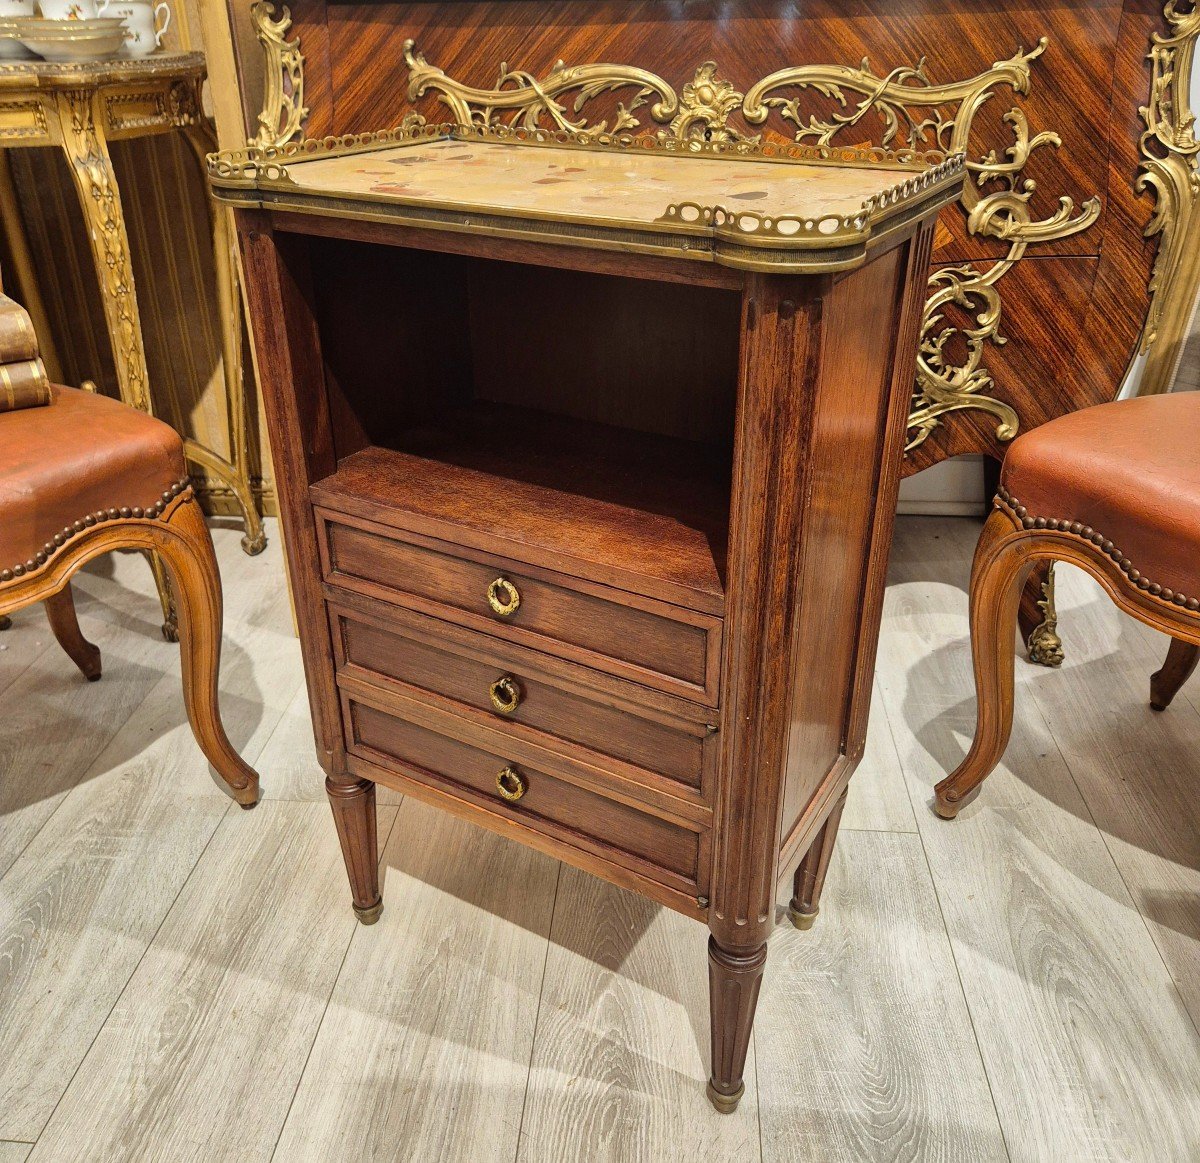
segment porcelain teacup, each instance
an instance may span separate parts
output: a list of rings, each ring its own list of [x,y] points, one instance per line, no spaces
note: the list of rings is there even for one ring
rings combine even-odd
[[[127,57],[144,57],[153,53],[161,46],[163,37],[171,21],[171,12],[165,0],[154,3],[149,0],[112,0],[107,14],[122,18],[128,31],[127,38],[120,55]]]
[[[69,20],[94,19],[105,12],[111,0],[39,0],[39,6],[43,17],[55,20]]]

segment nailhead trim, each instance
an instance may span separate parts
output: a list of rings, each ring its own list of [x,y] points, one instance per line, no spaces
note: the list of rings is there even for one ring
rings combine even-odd
[[[174,499],[190,486],[190,480],[185,478],[170,486],[153,505],[147,508],[137,507],[127,507],[103,509],[90,513],[59,532],[29,559],[10,568],[0,569],[0,583],[10,582],[44,565],[53,554],[75,536],[98,524],[120,519],[157,519]]]
[[[997,493],[996,501],[1011,512],[1025,529],[1044,529],[1071,534],[1091,543],[1112,559],[1137,587],[1151,595],[1191,611],[1200,610],[1200,598],[1194,597],[1190,598],[1150,581],[1114,546],[1113,542],[1090,527],[1076,521],[1031,516],[1026,508],[1001,486]]]

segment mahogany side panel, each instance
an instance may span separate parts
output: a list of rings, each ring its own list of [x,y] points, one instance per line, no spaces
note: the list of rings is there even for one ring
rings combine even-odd
[[[870,267],[838,282],[825,301],[820,358],[821,382],[808,416],[812,452],[806,475],[802,538],[804,547],[797,584],[803,597],[797,616],[792,647],[791,710],[779,842],[789,834],[842,754],[856,674],[859,620],[877,612],[864,609],[863,591],[873,543],[871,535],[890,397],[895,338],[890,326],[900,313],[907,248],[893,250]]]
[[[274,235],[264,214],[252,211],[237,211],[236,222],[245,275],[245,292],[256,348],[259,380],[270,431],[287,552],[287,563],[303,657],[319,762],[329,776],[341,774],[344,754],[329,629],[324,614],[316,528],[308,501],[309,484],[334,472],[335,462],[331,421],[323,373],[321,342],[314,313],[306,244],[302,238]]]

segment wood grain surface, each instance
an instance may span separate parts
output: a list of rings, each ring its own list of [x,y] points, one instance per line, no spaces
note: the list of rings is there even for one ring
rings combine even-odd
[[[412,801],[401,803],[391,838],[381,791],[383,882],[390,903],[375,929],[356,930],[345,909],[343,871],[320,792],[281,776],[267,756],[304,756],[309,779],[319,787],[296,644],[275,566],[242,555],[235,526],[214,530],[231,615],[226,659],[246,655],[224,705],[237,741],[256,717],[265,803],[254,813],[212,817],[223,801],[186,729],[160,733],[166,709],[117,712],[93,699],[122,669],[154,667],[174,697],[152,581],[141,557],[116,557],[81,576],[77,594],[84,632],[98,637],[107,617],[126,623],[107,652],[115,667],[97,687],[77,683],[75,731],[99,740],[106,725],[118,736],[129,811],[114,809],[114,776],[84,768],[37,840],[0,880],[0,910],[31,919],[3,929],[3,954],[26,984],[0,996],[0,1039],[33,1098],[79,1071],[96,1103],[64,1099],[45,1158],[72,1157],[56,1127],[79,1126],[107,1149],[129,1139],[153,1158],[156,1127],[177,1157],[223,1158],[243,1144],[301,1163],[376,1153],[383,1157],[628,1159],[659,1146],[663,1158],[871,1160],[998,1157],[996,1122],[1011,1159],[1192,1160],[1199,1137],[1189,1080],[1200,1070],[1194,1027],[1200,990],[1192,793],[1200,744],[1200,687],[1186,685],[1163,716],[1147,709],[1148,674],[1162,662],[1161,637],[1123,618],[1089,581],[1067,568],[1059,580],[1069,660],[1059,673],[1018,663],[1017,716],[1008,760],[953,826],[930,814],[931,785],[960,759],[973,723],[964,583],[978,525],[970,520],[900,519],[867,755],[852,787],[817,926],[805,934],[783,925],[773,935],[745,1101],[732,1119],[711,1113],[698,1089],[706,1068],[703,931],[685,918],[582,874],[557,869],[553,862]],[[325,951],[333,929],[346,941],[318,973],[337,980],[298,1088],[291,1058],[296,1014],[312,1030],[314,968],[303,938]],[[217,1069],[254,1082],[227,1141],[213,1142],[212,1126],[239,1102]],[[185,884],[159,932],[141,936],[147,898]],[[20,1159],[37,1133],[0,1126],[0,1160]],[[5,789],[61,744],[48,738],[22,770],[0,765]],[[326,883],[337,890],[329,914],[315,918],[304,901],[323,900]],[[906,819],[883,776],[890,769],[912,807]],[[27,1005],[58,1019],[29,1024],[9,1015]],[[148,966],[196,989],[156,988]],[[536,901],[532,918],[510,891],[515,878]],[[435,949],[446,948],[457,972],[437,974]],[[123,991],[113,972],[145,955]],[[72,674],[42,622],[40,633],[64,674]],[[883,787],[886,803],[855,805],[855,797]],[[177,1037],[193,1037],[185,1064]],[[94,1020],[93,991],[108,1001]],[[21,613],[15,632],[39,625]]]
[[[410,36],[429,61],[460,81],[487,89],[496,83],[500,61],[541,78],[561,59],[571,66],[601,61],[649,68],[680,90],[701,62],[712,58],[739,91],[783,66],[820,63],[857,67],[866,56],[877,76],[922,61],[930,83],[968,80],[1046,37],[1047,49],[1031,66],[1031,91],[1023,96],[1002,85],[975,118],[970,152],[1003,156],[1014,140],[1003,115],[1016,106],[1028,117],[1030,133],[1054,132],[1062,145],[1033,149],[1021,176],[1033,182],[1030,211],[1039,220],[1053,214],[1062,195],[1080,205],[1093,195],[1102,199],[1102,217],[1086,231],[1038,245],[1001,281],[1004,345],[987,343],[985,367],[996,383],[995,397],[1013,405],[1026,429],[1066,410],[1113,397],[1123,378],[1147,309],[1149,273],[1157,243],[1142,237],[1154,200],[1136,191],[1142,106],[1148,101],[1151,79],[1146,57],[1152,31],[1164,28],[1159,0],[1058,0],[1033,8],[856,0],[752,1],[732,9],[709,0],[679,10],[658,0],[604,0],[581,11],[568,0],[470,0],[448,8],[431,0],[371,4],[299,0],[290,7],[305,52],[309,135],[360,132],[398,123],[409,109],[402,44]],[[978,411],[954,412],[905,463],[910,473],[960,452],[999,452],[995,418]],[[1006,251],[1006,243],[968,233],[965,213],[945,212],[934,258],[942,266],[971,262],[981,271]],[[843,132],[839,141],[880,143],[883,120],[870,116]],[[813,93],[800,94],[800,118],[829,117],[835,105]],[[432,120],[442,120],[446,111],[430,93],[416,107]],[[587,106],[593,122],[611,113],[621,93]],[[971,316],[952,306],[946,320],[959,328],[971,325]],[[764,132],[790,136],[796,127],[772,118]],[[241,42],[238,52],[251,57],[257,47]]]
[[[974,723],[965,595],[952,586],[926,584],[934,570],[910,544],[893,561],[892,617],[881,664],[886,705],[893,725],[908,724],[900,755],[1010,1155],[1021,1158],[1188,1159],[1200,1138],[1200,1098],[1189,1080],[1200,1066],[1200,1037],[1159,954],[1080,787],[1084,768],[1071,763],[1057,744],[1057,719],[1047,720],[1023,690],[1065,677],[1023,666],[1017,692],[1017,726],[1005,757],[981,796],[948,825],[927,809],[933,783],[958,763]],[[974,548],[971,523],[944,521],[922,523],[957,541],[956,557]],[[1108,734],[1114,708],[1096,708],[1094,718],[1073,704],[1071,714],[1092,733]],[[1042,1097],[1030,1105],[1030,1089]]]
[[[1002,1160],[1008,1157],[926,862],[920,839],[912,833],[850,831],[843,822],[819,919],[807,933],[783,924],[771,938],[771,964],[760,1003],[763,1018],[756,1033],[764,1158],[779,1160],[870,1159],[913,1160]]]
[[[515,1156],[559,869],[555,861],[410,800],[381,854],[381,881],[387,904],[378,925],[355,932],[305,1071],[311,1082],[300,1085],[278,1145],[276,1158],[406,1158],[472,1161],[511,1159]]]

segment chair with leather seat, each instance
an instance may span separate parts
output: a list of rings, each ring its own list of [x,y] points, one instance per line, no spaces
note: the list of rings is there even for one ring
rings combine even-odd
[[[36,351],[12,342],[11,327],[28,327],[28,318],[16,304],[0,295],[0,618],[33,603],[44,602],[54,636],[90,681],[101,677],[100,651],[81,635],[69,586],[72,575],[91,559],[115,549],[134,549],[158,555],[175,595],[186,710],[198,744],[240,804],[251,808],[258,799],[258,776],[235,751],[220,720],[217,683],[222,629],[222,594],[212,542],[186,472],[181,439],[168,425],[108,397],[46,383]],[[14,353],[27,358],[5,361]]]
[[[1151,678],[1151,706],[1165,710],[1200,658],[1200,392],[1182,392],[1106,403],[1064,415],[1017,438],[1005,456],[993,512],[984,526],[973,562],[970,591],[970,624],[977,694],[977,727],[972,747],[961,765],[936,787],[935,811],[952,819],[1001,759],[1012,728],[1014,689],[1014,636],[1022,589],[1035,564],[1065,560],[1093,575],[1122,610],[1173,639],[1164,666]]]

